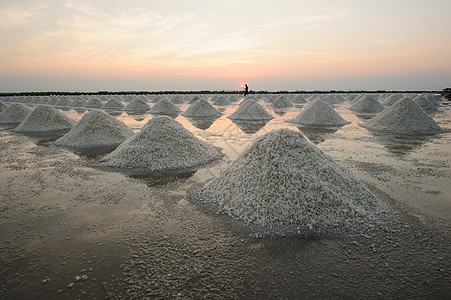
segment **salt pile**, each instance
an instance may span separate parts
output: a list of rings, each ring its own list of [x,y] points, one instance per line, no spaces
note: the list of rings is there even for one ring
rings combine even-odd
[[[392,94],[380,102],[386,106],[390,106],[392,105],[400,99],[402,98],[402,96],[398,94]]]
[[[72,102],[70,106],[73,107],[85,107],[87,103],[84,99],[80,97],[76,97]]]
[[[48,105],[55,105],[59,100],[59,98],[57,96],[53,95],[54,96],[50,96],[49,100],[47,102]]]
[[[366,95],[361,98],[360,99],[355,101],[354,104],[349,108],[352,110],[370,112],[380,112],[380,111],[384,110],[384,106],[381,104],[379,102],[374,96],[370,95]]]
[[[42,97],[40,100],[39,104],[47,104],[49,102],[49,98],[47,97]]]
[[[86,108],[101,108],[103,106],[103,102],[100,99],[96,98],[91,98],[85,105]]]
[[[201,99],[190,105],[190,106],[182,115],[186,117],[207,118],[214,118],[219,117],[223,114],[220,112],[210,104],[207,100]]]
[[[177,96],[174,96],[170,99],[173,104],[180,104],[184,103],[184,102],[181,96],[179,95],[175,95]]]
[[[231,103],[225,96],[221,95],[222,96],[218,96],[214,101],[213,104],[219,106],[223,106],[230,105]]]
[[[57,103],[55,103],[55,106],[61,106],[63,107],[70,106],[70,105],[72,102],[72,100],[66,97],[61,97]]]
[[[233,164],[214,179],[202,186],[196,194],[200,200],[212,203],[228,214],[246,223],[264,226],[293,224],[305,228],[318,228],[363,223],[376,206],[377,200],[365,185],[346,168],[341,166],[311,143],[299,132],[287,129],[279,129],[270,132],[258,138]]]
[[[95,109],[83,115],[79,122],[67,133],[62,137],[56,140],[55,144],[59,146],[79,148],[106,147],[119,145],[134,134],[133,130],[129,128],[126,124],[118,120],[101,110]]]
[[[390,107],[374,116],[375,117],[361,126],[368,129],[379,131],[385,131],[394,133],[411,134],[431,134],[443,131],[442,130],[433,119],[429,117],[423,109],[416,103],[408,97],[404,97]]]
[[[326,98],[329,103],[334,104],[338,104],[346,101],[346,99],[340,95],[338,94],[331,94],[330,96],[329,94],[327,98]]]
[[[31,111],[31,109],[20,103],[14,103],[10,104],[7,108],[0,113],[0,123],[19,123],[23,121]]]
[[[192,104],[196,102],[196,101],[201,100],[201,97],[197,95],[196,95],[187,103]]]
[[[436,110],[436,105],[423,95],[419,95],[412,100],[419,105],[422,109],[429,112],[432,111]]]
[[[39,104],[41,100],[42,99],[38,96],[34,96],[30,102],[32,104]]]
[[[152,98],[150,102],[153,103],[157,103],[162,100],[163,97],[157,95],[157,97],[156,95],[153,99]]]
[[[294,97],[291,101],[291,103],[293,103],[300,104],[308,102],[300,95],[298,95]]]
[[[301,113],[299,113],[297,117],[286,122],[304,125],[317,126],[342,126],[350,123],[342,118],[334,109],[331,104],[321,99],[317,99],[306,106]]]
[[[1,112],[5,109],[6,109],[8,105],[0,101],[0,112]]]
[[[169,100],[167,98],[163,98],[158,102],[150,109],[149,113],[154,114],[158,114],[172,116],[176,116],[181,113],[181,110],[176,106]]]
[[[114,151],[103,158],[102,165],[124,169],[155,171],[177,170],[194,168],[220,158],[222,154],[218,149],[199,139],[172,118],[165,116],[161,116],[150,119],[137,134],[128,139],[123,143]]]
[[[272,108],[289,108],[293,106],[290,101],[283,96],[278,96],[280,97],[275,97],[274,99],[270,98],[268,99]]]
[[[268,112],[258,103],[252,99],[244,100],[241,106],[231,115],[228,117],[233,120],[254,121],[269,120],[274,117]]]
[[[124,111],[138,111],[142,112],[147,111],[150,109],[149,103],[148,105],[147,102],[140,97],[134,99],[125,106]]]
[[[51,106],[45,105],[39,105],[15,128],[14,132],[28,133],[32,133],[49,132],[56,131],[69,130],[76,122],[58,110]]]
[[[123,109],[125,105],[119,100],[115,98],[112,98],[102,106],[102,109],[114,109],[121,110]]]

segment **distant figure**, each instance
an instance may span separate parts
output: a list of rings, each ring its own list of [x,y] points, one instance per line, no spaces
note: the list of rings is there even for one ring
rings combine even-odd
[[[245,84],[244,91],[244,98],[248,93],[248,86],[249,85]]]

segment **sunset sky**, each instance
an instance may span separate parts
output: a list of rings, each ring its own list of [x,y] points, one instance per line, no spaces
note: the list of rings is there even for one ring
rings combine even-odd
[[[146,90],[237,90],[244,81],[254,90],[322,90],[337,89],[440,90],[451,85],[451,0],[380,0],[376,1],[356,0],[317,0],[313,1],[289,0],[211,1],[189,0],[67,0],[1,0],[0,5],[0,92],[23,91],[88,91],[109,90],[113,91]]]

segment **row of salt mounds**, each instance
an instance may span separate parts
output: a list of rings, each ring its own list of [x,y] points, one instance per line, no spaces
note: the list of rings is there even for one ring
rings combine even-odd
[[[342,126],[350,123],[342,118],[334,109],[332,105],[328,102],[321,99],[317,99],[307,105],[303,110],[297,117],[288,121],[289,123],[293,123],[302,125],[319,126]]]
[[[362,223],[370,217],[377,204],[377,200],[366,186],[346,168],[339,165],[329,156],[313,145],[299,132],[287,129],[279,129],[270,132],[260,137],[228,168],[217,177],[200,188],[194,196],[198,195],[201,201],[209,201],[228,214],[246,223],[264,226],[283,225],[293,224],[301,228],[318,229],[325,227]]]
[[[166,115],[171,116],[176,116],[180,114],[181,112],[182,111],[169,100],[167,98],[163,98],[153,106],[149,111],[149,113],[154,114]]]
[[[112,98],[102,106],[102,109],[111,109],[122,110],[125,106],[121,101],[115,98]]]
[[[365,95],[354,103],[353,104],[350,108],[351,110],[367,112],[379,112],[385,109],[384,107],[374,96],[370,95]]]
[[[271,97],[267,99],[269,101],[272,108],[289,108],[293,106],[289,100],[286,97],[282,96],[278,96],[274,98]]]
[[[27,107],[23,104],[14,102],[10,104],[7,108],[0,113],[0,123],[21,123],[27,116],[31,111],[31,109]]]
[[[213,104],[219,106],[224,106],[231,105],[231,103],[225,96],[221,95],[219,96],[214,100]]]
[[[14,132],[27,133],[38,133],[47,132],[68,130],[72,128],[76,121],[70,118],[58,110],[51,106],[45,105],[39,105],[15,128]]]
[[[63,136],[55,141],[56,145],[60,146],[78,148],[87,148],[102,147],[117,146],[123,142],[134,134],[133,130],[121,121],[116,119],[107,113],[97,109],[95,109],[83,115],[79,122],[67,133]]]
[[[102,158],[102,165],[122,169],[135,170],[158,171],[178,170],[194,168],[206,164],[223,156],[219,149],[212,146],[196,137],[179,123],[168,116],[159,116],[149,120],[145,126],[135,135],[125,141],[115,150]]]
[[[219,117],[223,114],[222,113],[212,106],[208,101],[204,99],[200,99],[195,102],[189,106],[189,107],[182,115],[186,117],[205,118],[214,118]]]
[[[269,120],[274,118],[273,116],[261,106],[258,102],[253,99],[248,99],[243,101],[235,112],[227,118],[234,120],[253,121]]]
[[[405,134],[431,134],[443,131],[431,117],[430,118],[421,107],[408,97],[404,97],[390,107],[374,116],[374,118],[364,124],[360,125],[363,127],[371,130]]]
[[[125,111],[133,111],[142,112],[147,111],[150,109],[150,105],[144,100],[143,100],[141,96],[140,98],[136,98],[134,99],[126,105],[123,109]]]
[[[1,112],[5,109],[6,109],[8,105],[3,102],[0,101],[0,112]]]
[[[414,98],[413,97],[413,101],[419,105],[422,109],[428,112],[429,112],[433,111],[437,109],[437,106],[434,100],[434,103],[429,100],[431,98],[429,98],[424,95],[419,95]]]
[[[101,108],[103,106],[103,102],[98,98],[92,98],[86,103],[85,108]]]

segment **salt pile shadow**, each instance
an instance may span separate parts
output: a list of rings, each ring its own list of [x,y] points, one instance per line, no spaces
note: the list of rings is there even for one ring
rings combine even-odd
[[[232,120],[232,122],[246,134],[253,134],[259,131],[264,127],[265,127],[269,120],[257,121],[246,121],[236,120]]]
[[[218,118],[219,117],[213,118],[197,118],[185,117],[193,126],[199,129],[204,130],[205,130],[211,127],[213,124]]]
[[[409,135],[395,134],[383,132],[374,132],[372,131],[370,132],[378,143],[382,145],[390,152],[397,155],[402,156],[407,155],[417,149],[421,148],[425,144],[438,137],[431,135]]]

